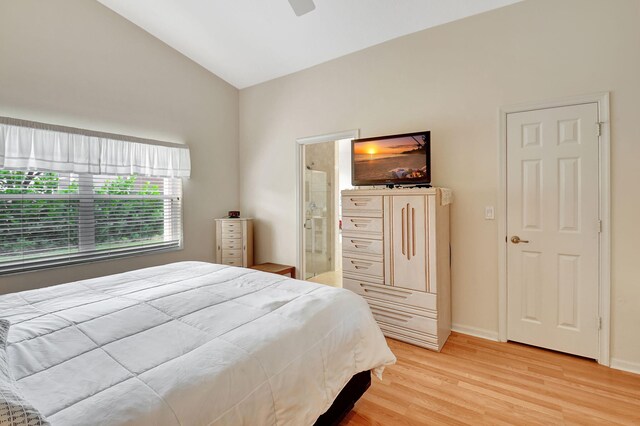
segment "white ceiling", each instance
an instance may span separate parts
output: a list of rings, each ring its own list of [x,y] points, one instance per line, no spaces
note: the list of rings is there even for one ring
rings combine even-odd
[[[97,0],[103,4],[238,88],[243,88],[295,72],[400,36],[511,4],[521,0],[315,0],[317,9],[301,17],[296,17],[287,0]]]

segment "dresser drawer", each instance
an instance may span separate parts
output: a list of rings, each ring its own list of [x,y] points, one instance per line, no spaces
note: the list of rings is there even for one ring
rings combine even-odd
[[[356,231],[366,233],[382,233],[383,229],[383,222],[382,218],[360,217],[343,217],[342,225],[343,227],[343,231]]]
[[[221,247],[223,250],[232,249],[242,249],[242,239],[240,238],[222,238],[222,242]]]
[[[352,272],[350,273],[369,275],[374,277],[383,278],[384,274],[383,263],[379,261],[360,259],[348,257],[344,256],[343,259],[343,270],[347,273]]]
[[[222,264],[226,265],[235,266],[242,266],[242,258],[240,257],[223,257],[222,260]]]
[[[398,288],[386,285],[381,285],[349,277],[343,277],[343,284],[344,288],[348,289],[368,299],[375,299],[383,301],[404,304],[420,309],[427,309],[435,312],[437,308],[436,295],[429,293]]]
[[[242,256],[242,249],[224,249],[223,247],[222,254],[223,258],[241,258]]]
[[[439,342],[437,337],[433,335],[419,332],[402,327],[400,327],[390,324],[383,324],[379,323],[379,326],[384,335],[391,338],[402,341],[418,346],[437,351],[440,351]]]
[[[358,195],[356,196],[342,196],[342,207],[343,211],[349,211],[357,213],[360,212],[366,212],[373,216],[382,217],[383,205],[383,196],[368,196],[364,195],[362,196]]]
[[[233,229],[242,229],[242,222],[238,221],[223,221],[221,224],[222,230],[225,231]]]
[[[229,228],[225,229],[223,226],[222,231],[222,238],[241,238],[242,236],[242,229],[241,227]]]
[[[371,301],[368,301],[372,313],[377,322],[381,324],[388,324],[397,326],[422,333],[424,333],[435,336],[437,335],[437,320],[419,315],[402,311],[400,310],[377,304]]]
[[[343,251],[356,253],[378,255],[383,255],[383,240],[378,240],[363,238],[351,237],[343,235],[342,241],[343,245]]]

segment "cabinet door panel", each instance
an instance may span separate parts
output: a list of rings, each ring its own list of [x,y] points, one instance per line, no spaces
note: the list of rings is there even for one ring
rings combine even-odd
[[[427,219],[426,202],[424,196],[413,196],[391,196],[389,204],[389,216],[392,248],[390,252],[392,272],[392,286],[422,291],[428,291],[427,278]]]

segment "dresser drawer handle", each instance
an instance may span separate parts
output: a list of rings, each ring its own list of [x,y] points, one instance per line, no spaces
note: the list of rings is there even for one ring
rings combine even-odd
[[[350,198],[350,201],[353,202],[362,201],[367,202],[371,201],[371,198]]]
[[[372,307],[371,309],[374,316],[379,316],[388,318],[406,323],[407,323],[411,316],[406,316],[395,313],[396,312],[384,311],[376,312],[377,309]]]
[[[350,219],[351,222],[355,224],[356,223],[371,223],[371,220],[367,219]]]
[[[372,241],[351,239],[349,241],[355,249],[367,249],[372,243]],[[357,224],[356,227],[358,226]]]
[[[358,261],[350,260],[351,264],[357,266],[372,266],[372,263],[360,261]]]
[[[361,287],[363,287],[366,292],[366,287],[371,287],[370,290],[386,291],[390,294],[402,294],[407,296],[407,297],[413,293],[411,291],[403,290],[397,288],[393,288],[391,287],[387,289],[380,289],[376,287],[372,287],[371,285],[364,283],[359,283]]]
[[[380,313],[373,312],[374,317],[378,317],[389,318],[393,320],[398,321],[405,323],[409,322],[408,321],[404,319],[395,317],[393,316],[387,315]]]
[[[363,288],[363,290],[367,293],[375,293],[398,298],[403,299],[407,299],[407,296],[400,294],[395,294],[375,289],[371,289]]]
[[[399,312],[393,311],[375,306],[371,306],[371,311],[375,310],[386,313],[391,315],[395,315],[404,318],[412,318],[412,315],[404,314]]]
[[[362,240],[353,240],[353,239],[349,241],[353,244],[369,245],[373,242],[372,241]]]

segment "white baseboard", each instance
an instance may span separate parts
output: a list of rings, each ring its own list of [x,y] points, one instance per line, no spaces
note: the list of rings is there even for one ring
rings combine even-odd
[[[625,371],[633,373],[640,374],[640,363],[627,361],[615,358],[611,358],[610,363],[610,367],[616,369]]]
[[[452,331],[459,332],[459,333],[494,341],[499,341],[498,332],[489,330],[472,327],[458,324],[452,324]]]

